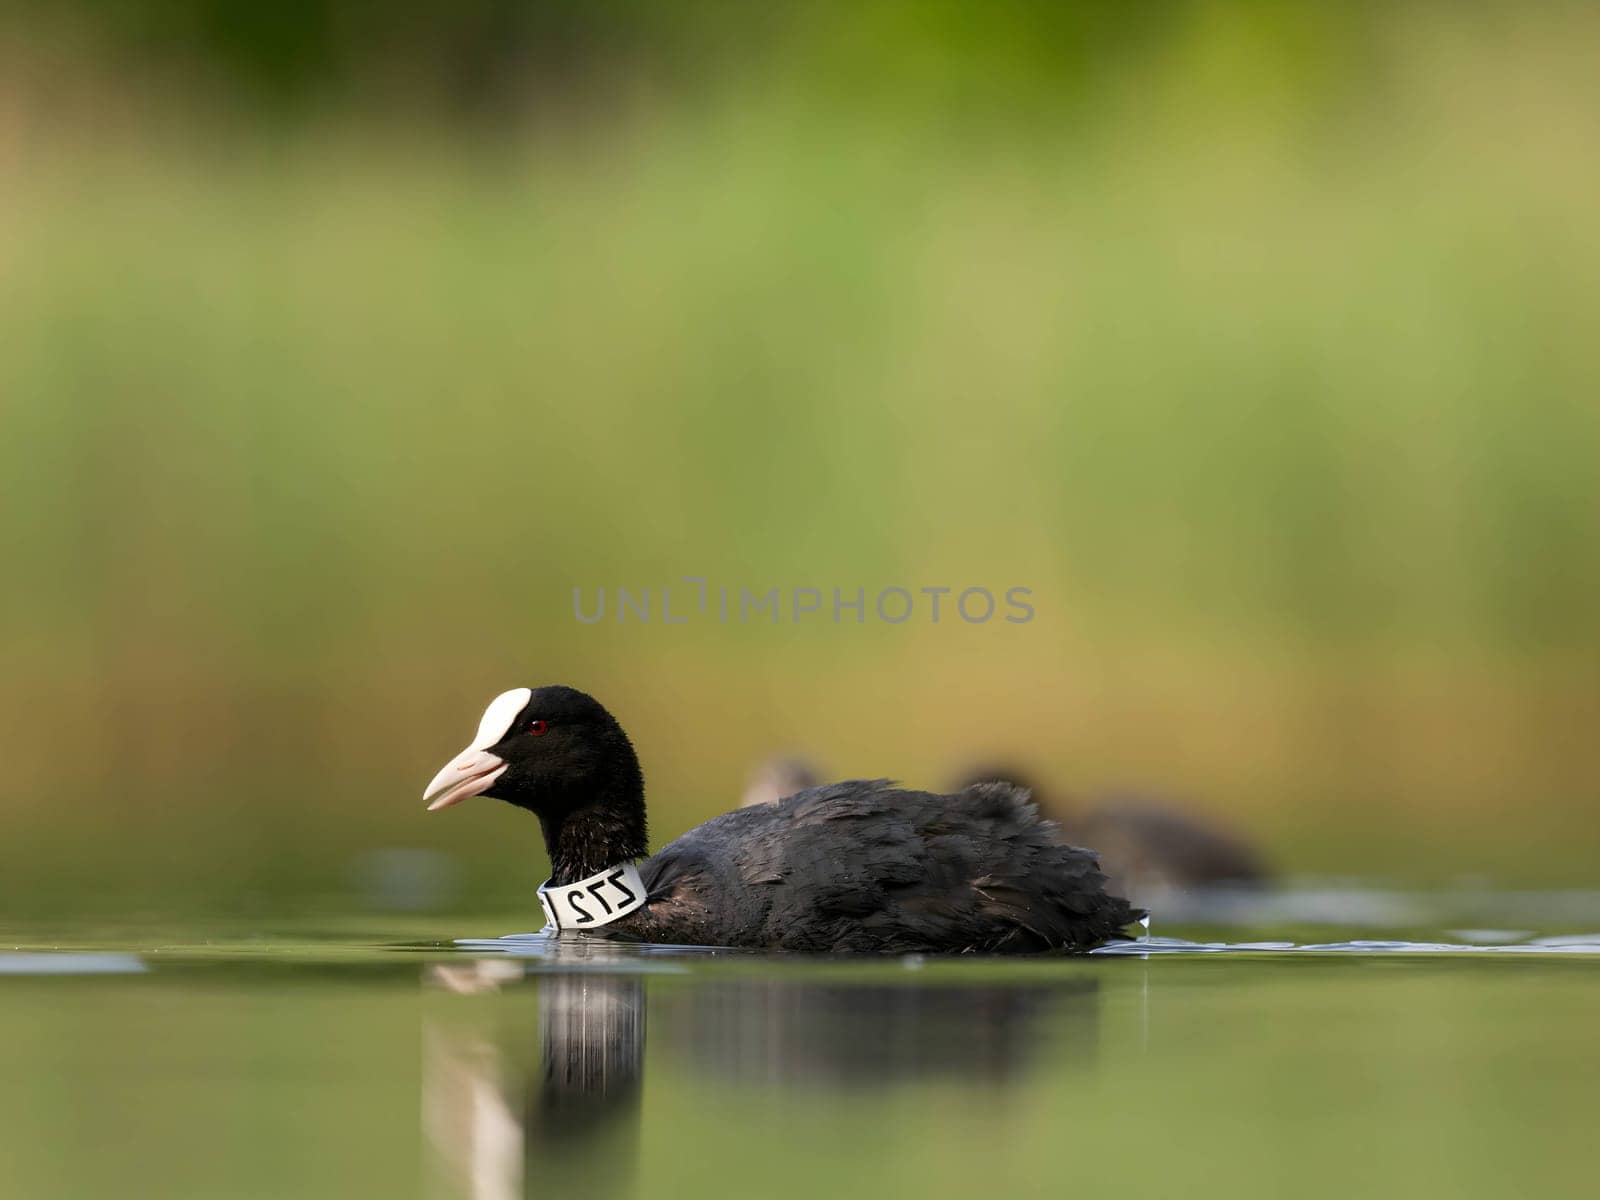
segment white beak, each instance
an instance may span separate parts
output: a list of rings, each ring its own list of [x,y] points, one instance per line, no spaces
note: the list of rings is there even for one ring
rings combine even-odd
[[[454,758],[435,776],[426,789],[423,797],[429,812],[449,807],[488,790],[507,768],[507,764],[499,757],[485,750],[469,747]]]
[[[429,812],[443,809],[488,790],[506,769],[505,761],[485,748],[500,742],[532,695],[529,688],[517,688],[503,693],[492,700],[481,719],[477,733],[470,745],[442,768],[425,789],[424,799]]]

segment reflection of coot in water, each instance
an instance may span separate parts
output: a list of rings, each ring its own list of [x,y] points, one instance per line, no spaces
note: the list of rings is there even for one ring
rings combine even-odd
[[[581,973],[525,977],[521,965],[490,960],[467,967],[435,967],[435,978],[454,992],[499,991],[491,1009],[454,1013],[429,1027],[424,1083],[427,1133],[455,1176],[456,1190],[473,1198],[543,1196],[576,1189],[589,1196],[610,1196],[630,1191],[635,1174],[646,1025],[644,984],[636,977]]]
[[[1050,984],[964,985],[804,983],[777,980],[716,982],[700,985],[662,1005],[661,1023],[669,1029],[674,1051],[683,1055],[697,1071],[744,1084],[843,1088],[882,1087],[937,1078],[1002,1085],[1017,1080],[1054,1043],[1074,1061],[1085,1061],[1094,1054],[1098,1021],[1098,980],[1090,978]]]
[[[649,1022],[677,1067],[733,1086],[842,1092],[951,1081],[1002,1089],[1018,1083],[1040,1059],[1084,1063],[1093,1057],[1098,1033],[1098,979],[1090,977],[1035,983],[938,984],[919,978],[890,983],[813,982],[798,978],[694,979],[649,991],[638,960],[613,943],[556,943],[552,957],[579,969],[527,975],[524,961],[501,959],[431,968],[432,978],[453,993],[495,993],[469,1002],[454,998],[431,1014],[423,1044],[426,1131],[454,1178],[451,1193],[485,1198],[625,1195],[637,1187],[648,998],[656,1009]]]
[[[538,979],[540,1043],[540,1068],[530,1096],[530,1151],[536,1143],[569,1145],[572,1138],[603,1135],[607,1128],[623,1123],[637,1110],[641,1088],[646,1025],[643,984],[639,980],[590,974],[551,975]]]

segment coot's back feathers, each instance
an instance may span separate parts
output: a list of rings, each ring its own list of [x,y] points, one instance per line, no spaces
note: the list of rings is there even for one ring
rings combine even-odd
[[[969,769],[959,777],[966,785],[981,780],[1003,780],[1028,789],[1043,813],[1055,821],[1068,841],[1093,846],[1112,890],[1142,903],[1175,888],[1256,886],[1265,883],[1271,875],[1260,853],[1243,837],[1218,820],[1161,799],[1117,794],[1105,796],[1088,806],[1072,805],[1066,798],[1033,785],[1030,774],[1012,765],[996,764]]]
[[[693,829],[641,865],[651,901],[648,910],[617,923],[622,931],[651,940],[806,951],[899,953],[924,950],[1003,953],[1090,948],[1121,933],[1139,915],[1126,902],[1107,895],[1093,853],[1061,844],[1051,823],[1041,819],[1025,791],[1004,783],[981,783],[949,796],[902,789],[885,780],[842,782],[809,789],[769,805],[734,810]]]

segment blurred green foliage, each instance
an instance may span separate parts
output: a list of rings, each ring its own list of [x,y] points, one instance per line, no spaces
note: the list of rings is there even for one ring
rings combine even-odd
[[[1519,880],[1594,881],[1600,703],[1600,356],[1590,328],[1600,295],[1600,237],[1592,220],[1600,115],[1587,10],[1193,3],[1149,6],[908,5],[766,9],[473,5],[412,21],[329,4],[266,9],[189,2],[126,11],[7,9],[0,88],[0,368],[6,770],[7,904],[53,904],[61,891],[239,906],[346,888],[352,859],[373,845],[431,846],[462,857],[475,899],[523,903],[540,873],[535,830],[489,805],[421,822],[419,789],[500,688],[555,679],[590,687],[619,712],[644,753],[659,840],[730,805],[747,762],[776,747],[812,748],[836,771],[937,783],[967,756],[1016,753],[1065,786],[1150,785],[1190,796],[1257,833],[1290,868],[1432,880],[1478,871]],[[1032,586],[1039,615],[1029,626],[579,625],[570,589],[667,584],[686,574],[737,587]]]

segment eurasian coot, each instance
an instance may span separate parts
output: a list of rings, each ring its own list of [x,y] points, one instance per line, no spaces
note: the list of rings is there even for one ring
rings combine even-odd
[[[1021,952],[1088,949],[1119,934],[1140,915],[1125,900],[1108,895],[1092,852],[1064,845],[1021,790],[1005,783],[982,783],[948,796],[901,789],[884,780],[842,782],[807,790],[773,804],[738,809],[699,825],[648,859],[643,777],[631,743],[614,717],[593,698],[570,687],[509,690],[490,702],[471,745],[441,770],[424,792],[431,811],[478,794],[499,798],[535,813],[541,823],[554,874],[538,893],[552,927],[638,941],[812,952]]]

